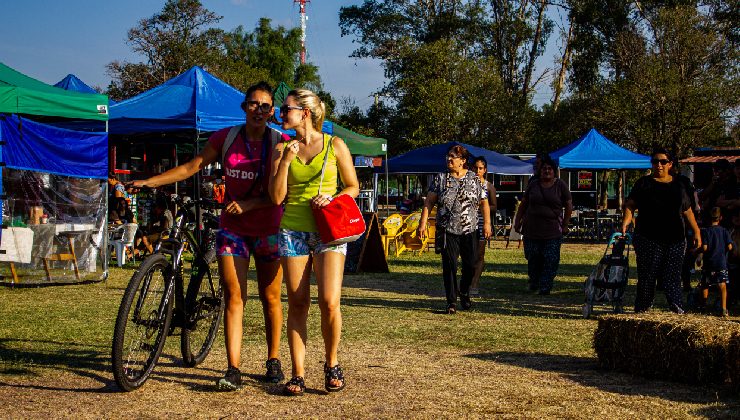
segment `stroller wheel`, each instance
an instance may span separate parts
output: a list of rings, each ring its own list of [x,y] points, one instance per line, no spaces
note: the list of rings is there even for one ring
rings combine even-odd
[[[587,303],[583,305],[583,315],[585,319],[588,319],[592,313],[593,311],[593,306]]]

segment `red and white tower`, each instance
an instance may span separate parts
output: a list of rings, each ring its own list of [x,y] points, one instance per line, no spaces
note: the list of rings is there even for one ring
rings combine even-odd
[[[301,29],[301,46],[300,63],[305,65],[306,61],[306,50],[305,46],[306,34],[307,22],[308,18],[306,14],[306,3],[310,3],[310,0],[294,0],[294,3],[298,3],[300,5]]]

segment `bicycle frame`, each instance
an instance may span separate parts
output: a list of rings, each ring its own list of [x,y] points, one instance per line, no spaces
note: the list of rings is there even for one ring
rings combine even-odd
[[[167,283],[166,289],[158,310],[159,317],[158,322],[162,321],[165,314],[165,310],[174,287],[174,296],[175,302],[173,323],[172,327],[182,326],[186,317],[185,293],[182,272],[182,256],[185,246],[189,244],[197,261],[203,259],[201,246],[195,236],[196,226],[189,227],[189,215],[188,208],[182,200],[178,200],[179,208],[168,238],[159,241],[154,248],[154,253],[161,253],[170,256],[170,276],[166,279]],[[138,301],[134,313],[135,319],[141,320],[140,311],[143,302]],[[141,290],[147,291],[150,279],[147,279]],[[210,232],[210,228],[204,227],[201,231]],[[200,235],[206,241],[210,235]]]

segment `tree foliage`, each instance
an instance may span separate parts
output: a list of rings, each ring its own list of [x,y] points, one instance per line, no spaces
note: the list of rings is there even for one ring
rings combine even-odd
[[[270,19],[261,18],[251,33],[240,26],[229,32],[214,27],[222,18],[204,7],[199,0],[168,0],[160,12],[148,18],[143,19],[133,28],[128,31],[127,41],[133,51],[142,55],[146,61],[138,63],[114,61],[108,65],[108,72],[113,79],[108,88],[108,93],[111,98],[118,100],[130,97],[159,85],[195,65],[203,67],[216,76],[242,91],[254,83],[263,80],[275,85],[283,81],[293,86],[306,87],[315,91],[322,91],[323,87],[318,68],[312,64],[299,64],[298,55],[301,49],[299,28],[272,27]],[[328,101],[333,101],[328,93],[323,92]]]

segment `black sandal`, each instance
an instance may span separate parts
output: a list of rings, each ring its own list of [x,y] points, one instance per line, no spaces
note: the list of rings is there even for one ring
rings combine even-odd
[[[283,391],[284,395],[291,396],[302,396],[306,388],[304,378],[300,376],[293,376],[284,386]],[[294,391],[289,387],[294,386],[298,387],[298,391]]]
[[[448,305],[446,312],[448,314],[456,314],[456,305],[453,303],[452,303]]]
[[[341,366],[338,363],[336,366],[329,368],[327,364],[324,365],[325,381],[325,389],[329,392],[336,392],[340,391],[345,388],[346,383]],[[331,382],[333,380],[341,381],[341,386],[333,386]]]

